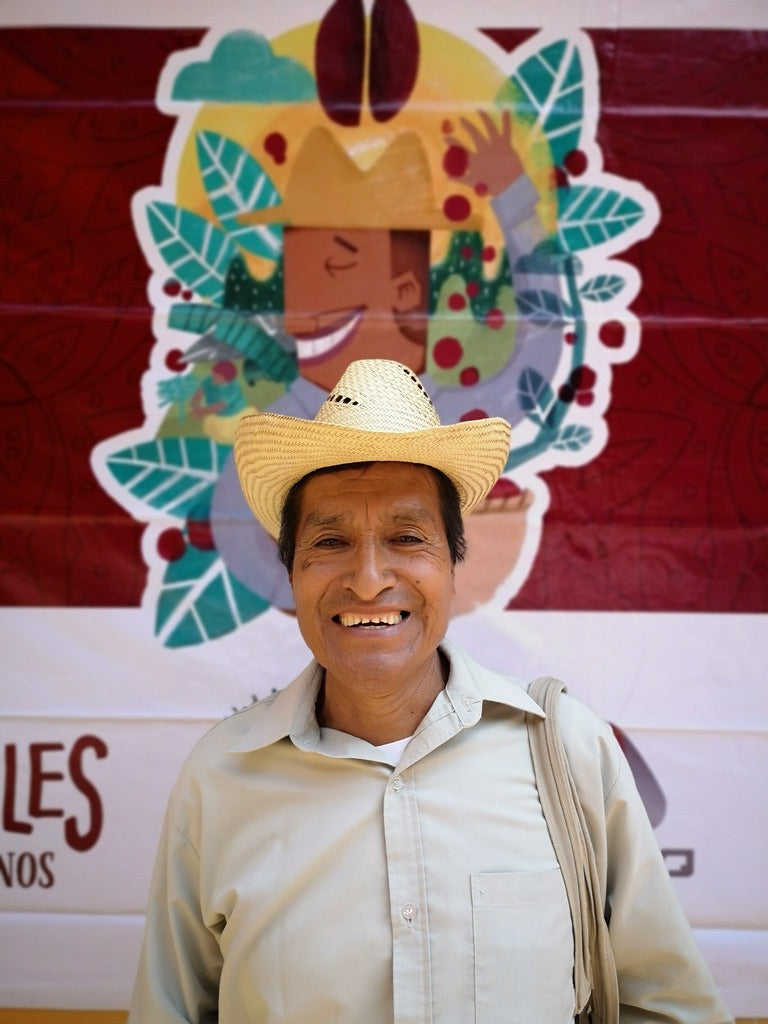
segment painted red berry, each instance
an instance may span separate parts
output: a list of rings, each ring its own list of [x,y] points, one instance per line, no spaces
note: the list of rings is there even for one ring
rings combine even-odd
[[[570,175],[576,176],[580,176],[586,171],[588,164],[587,158],[585,153],[577,148],[569,152],[565,157],[563,163],[565,168]]]
[[[161,533],[157,541],[157,547],[158,555],[164,560],[170,562],[175,561],[182,557],[186,550],[186,543],[183,532],[177,528],[168,528]]]
[[[576,398],[576,403],[580,406],[587,407],[593,404],[594,398],[594,393],[589,390],[582,390],[577,393]]]
[[[192,300],[194,296],[193,290],[189,289],[184,289],[181,294],[182,299],[188,302]]]
[[[485,419],[489,418],[486,411],[478,408],[474,408],[461,415],[460,420],[462,422]]]
[[[489,262],[493,261],[496,257],[496,250],[494,246],[488,245],[483,248],[482,253],[482,260],[485,262]]]
[[[471,212],[471,206],[469,201],[465,195],[454,194],[446,198],[443,205],[443,210],[445,215],[448,220],[455,222],[466,220],[469,216]]]
[[[167,353],[165,360],[165,364],[167,368],[173,372],[181,373],[185,371],[188,365],[184,358],[184,354],[182,350],[178,349],[173,349]]]
[[[207,520],[189,520],[187,523],[187,532],[190,544],[200,550],[215,550],[215,543],[210,522]]]
[[[454,178],[460,178],[465,174],[468,166],[469,156],[467,151],[464,147],[457,145],[451,145],[447,150],[443,158],[443,169],[448,176]]]
[[[504,327],[506,320],[504,312],[498,308],[494,308],[489,310],[485,318],[486,325],[493,330],[499,330]]]
[[[567,331],[564,336],[564,340],[566,344],[571,345],[575,344],[577,337],[575,331]]]
[[[480,292],[480,286],[478,282],[474,281],[469,281],[466,286],[466,295],[471,299],[475,299]]]
[[[575,390],[590,390],[594,387],[596,380],[596,373],[592,368],[586,365],[577,366],[571,373],[570,378],[570,383]]]
[[[564,384],[559,388],[558,396],[561,401],[565,403],[571,403],[574,399],[575,393],[572,387],[568,384]]]
[[[617,320],[610,320],[600,326],[599,335],[601,341],[606,347],[617,349],[623,346],[625,339],[625,329],[623,324]]]
[[[459,341],[454,337],[447,336],[440,339],[435,345],[433,351],[433,358],[437,366],[443,369],[449,369],[454,367],[459,363],[463,356],[463,348]]]
[[[287,152],[287,142],[284,136],[279,132],[273,132],[268,134],[264,141],[264,149],[269,156],[271,156],[274,162],[279,165],[285,163]]]
[[[474,386],[478,382],[480,375],[476,367],[467,367],[460,372],[460,384],[466,387]]]
[[[473,256],[473,251],[472,247],[468,245],[463,245],[460,251],[462,259],[467,260],[471,260]]]
[[[180,282],[174,278],[170,278],[163,284],[163,290],[165,294],[171,297],[175,297],[180,293],[182,286]]]
[[[458,292],[453,292],[448,299],[448,308],[452,311],[460,311],[464,309],[466,305],[466,300],[465,296]]]

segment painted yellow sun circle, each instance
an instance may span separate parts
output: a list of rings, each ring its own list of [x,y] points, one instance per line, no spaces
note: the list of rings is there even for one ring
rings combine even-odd
[[[495,100],[506,81],[506,74],[485,54],[468,42],[434,26],[420,24],[419,29],[420,53],[419,71],[413,92],[402,110],[387,123],[376,122],[364,104],[359,126],[340,127],[328,119],[318,100],[290,104],[202,103],[182,148],[177,177],[177,200],[180,205],[215,221],[200,175],[195,139],[198,132],[211,130],[236,141],[259,162],[281,195],[285,192],[294,156],[312,128],[323,124],[363,171],[371,168],[399,133],[416,132],[428,157],[437,212],[449,196],[462,195],[481,219],[484,242],[500,251],[504,241],[485,197],[445,174],[446,132],[472,145],[462,127],[462,119],[476,120],[481,109],[498,121],[500,114]],[[514,144],[526,172],[540,193],[539,216],[547,229],[554,229],[556,212],[551,159],[542,134],[512,111]],[[291,58],[313,71],[317,22],[288,30],[270,41],[275,55]],[[273,268],[267,261],[248,256],[249,269],[259,277],[269,276]],[[447,233],[434,231],[432,258],[436,263],[444,255]],[[281,144],[277,151],[273,143],[277,136]],[[285,158],[278,161],[281,151],[283,142]]]

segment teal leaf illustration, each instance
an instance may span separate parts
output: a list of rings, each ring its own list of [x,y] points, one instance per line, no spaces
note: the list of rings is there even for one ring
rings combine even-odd
[[[529,367],[522,371],[518,380],[517,391],[517,397],[519,405],[529,419],[540,426],[544,425],[547,413],[554,400],[554,395],[550,385],[544,376],[534,369]]]
[[[291,383],[298,375],[296,358],[293,353],[285,351],[280,345],[273,334],[269,332],[263,320],[256,315],[250,317],[234,314],[222,316],[214,329],[215,336],[236,350],[252,364],[257,364],[259,368],[259,375],[273,381]]]
[[[213,328],[221,315],[221,309],[216,307],[199,303],[174,303],[168,313],[168,327],[175,329],[201,335]]]
[[[170,378],[158,381],[158,406],[163,407],[169,405],[178,404],[180,408],[179,420],[184,421],[184,407],[186,403],[200,386],[200,380],[192,374]]]
[[[626,283],[623,277],[616,275],[602,274],[594,277],[581,286],[580,293],[583,298],[595,302],[603,302],[610,301],[622,291]]]
[[[244,213],[268,208],[279,202],[280,196],[269,177],[252,155],[235,141],[212,131],[202,131],[196,137],[198,159],[203,183],[215,214],[230,237],[240,248],[259,256],[274,260],[278,259],[282,246],[282,230],[280,225],[242,225],[236,219]]]
[[[519,293],[516,298],[518,309],[521,315],[537,324],[544,325],[563,321],[568,315],[567,307],[559,296],[549,290],[525,290]]]
[[[135,497],[150,507],[169,515],[184,517],[188,511],[208,495],[217,480],[230,449],[207,438],[165,438],[141,443],[108,456],[107,467],[118,482]]]
[[[556,449],[574,452],[579,451],[589,444],[592,438],[592,432],[589,427],[582,425],[568,425],[560,430],[555,441],[551,444]]]
[[[200,215],[172,204],[161,202],[150,202],[147,207],[147,217],[151,233],[161,255],[175,276],[197,294],[219,303],[223,295],[227,268],[236,249],[225,232]]]
[[[511,79],[511,89],[503,89],[499,99],[503,102],[514,102],[522,116],[540,123],[549,142],[553,163],[559,167],[567,154],[578,147],[582,129],[584,96],[583,67],[578,47],[568,40],[563,39],[551,43],[523,62]]]
[[[570,251],[576,251],[599,245],[614,238],[640,221],[644,215],[644,209],[636,200],[615,190],[596,186],[577,186],[559,190],[558,234],[562,246]]]
[[[164,645],[172,648],[193,645],[211,640],[231,632],[265,611],[269,606],[268,602],[248,589],[231,575],[216,551],[200,550],[189,545],[180,559],[168,563],[156,610],[156,633]]]

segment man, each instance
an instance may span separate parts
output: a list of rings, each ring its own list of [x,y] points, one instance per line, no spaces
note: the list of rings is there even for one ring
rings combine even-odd
[[[351,363],[313,421],[271,414],[244,417],[234,446],[243,490],[253,512],[277,541],[291,581],[299,627],[315,658],[291,686],[216,725],[191,754],[171,798],[153,884],[131,1022],[146,1024],[186,1021],[377,1024],[499,1022],[564,1024],[575,1016],[573,935],[566,892],[537,794],[525,720],[543,713],[518,682],[485,670],[445,637],[454,585],[454,567],[464,554],[462,520],[491,488],[504,464],[509,443],[508,423],[492,418],[442,426],[422,385],[409,367],[381,359]],[[655,1021],[719,1024],[732,1020],[720,1003],[675,897],[626,763],[608,728],[576,701],[565,697],[561,727],[602,877],[619,983],[622,1023]]]

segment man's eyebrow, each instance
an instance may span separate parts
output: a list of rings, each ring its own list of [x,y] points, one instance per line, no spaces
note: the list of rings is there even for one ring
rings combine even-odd
[[[438,520],[429,509],[419,506],[396,511],[385,517],[387,521],[397,525],[416,525],[426,523],[434,523]],[[309,512],[301,524],[301,528],[318,528],[337,527],[344,523],[349,521],[350,517],[349,513],[324,513],[315,511]]]
[[[418,506],[411,508],[394,512],[391,517],[394,522],[422,522],[426,521],[431,522],[435,522],[435,517],[429,509]]]
[[[339,235],[335,235],[333,241],[349,251],[353,253],[357,253],[359,249],[355,245],[343,237]]]
[[[344,513],[331,513],[325,514],[318,512],[309,512],[301,525],[305,528],[309,527],[314,528],[330,527],[337,526],[349,518],[349,515]]]

